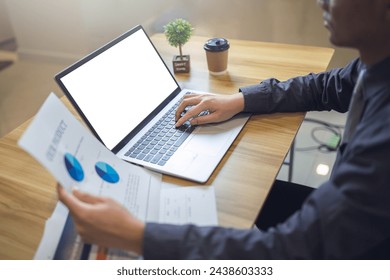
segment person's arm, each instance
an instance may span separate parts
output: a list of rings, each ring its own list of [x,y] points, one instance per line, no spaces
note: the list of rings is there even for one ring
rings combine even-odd
[[[335,69],[322,73],[293,78],[282,82],[276,79],[268,79],[258,84],[239,88],[241,92],[230,95],[192,94],[184,97],[176,112],[177,127],[189,120],[192,125],[196,125],[220,122],[229,119],[238,113],[243,111],[251,113],[297,112],[311,111],[334,110],[341,112],[347,111],[355,83],[362,65],[360,60],[355,60],[343,68]],[[206,110],[210,112],[208,115],[197,117],[199,113]],[[191,107],[183,116],[182,113],[186,107]]]
[[[291,112],[321,111],[326,110],[335,110],[339,112],[347,112],[351,97],[359,72],[362,68],[362,64],[358,58],[343,68],[339,68],[316,74],[311,74],[304,76],[292,78],[286,81],[280,81],[274,78],[266,80],[258,84],[239,88],[243,94],[245,99],[245,106],[244,111],[258,113]]]

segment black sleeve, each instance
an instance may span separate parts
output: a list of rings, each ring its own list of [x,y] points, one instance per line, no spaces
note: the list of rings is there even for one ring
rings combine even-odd
[[[249,86],[240,88],[245,100],[245,111],[255,113],[292,112],[335,110],[339,112],[345,112],[347,111],[357,77],[362,65],[358,58],[343,68],[339,68],[317,74],[312,73],[306,76],[293,78],[282,82],[276,79],[271,79],[265,80],[259,84]]]

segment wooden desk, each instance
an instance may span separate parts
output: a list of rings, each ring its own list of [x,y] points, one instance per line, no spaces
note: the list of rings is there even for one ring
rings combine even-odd
[[[223,226],[246,228],[251,227],[280,168],[304,116],[303,113],[286,114],[258,115],[252,117],[206,184],[215,186],[219,223]],[[50,216],[57,201],[55,182],[51,175],[32,158],[18,147],[16,143],[30,121],[28,121],[0,140],[0,259],[32,259],[40,241],[46,219]],[[333,49],[256,42],[237,40],[230,40],[228,75],[216,77],[209,75],[203,46],[207,38],[194,36],[184,47],[184,52],[191,54],[191,73],[176,75],[183,88],[184,87],[225,94],[237,92],[239,87],[257,83],[266,78],[273,77],[283,80],[296,76],[325,70],[333,53]],[[178,50],[168,45],[164,35],[159,34],[152,36],[152,40],[170,68],[172,67],[171,58]],[[185,186],[193,185],[194,183],[164,175],[163,180]],[[63,98],[61,99],[70,107],[69,102]]]

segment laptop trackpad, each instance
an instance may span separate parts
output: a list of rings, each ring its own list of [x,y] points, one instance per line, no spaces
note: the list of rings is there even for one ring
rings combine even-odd
[[[179,172],[185,171],[191,166],[193,167],[194,162],[197,162],[195,169],[201,167],[205,164],[209,163],[211,158],[217,157],[219,152],[220,154],[222,148],[224,152],[225,151],[224,147],[229,138],[231,131],[219,128],[217,125],[206,126],[198,127],[194,130],[185,146],[184,145],[178,154],[177,152],[174,162],[176,163],[175,166]]]
[[[199,127],[194,131],[192,136],[189,140],[184,148],[186,150],[196,154],[203,154],[209,156],[214,156],[220,153],[220,149],[224,148],[225,144],[228,140],[231,133],[231,131],[219,128],[218,125],[211,125],[209,126],[203,126]]]

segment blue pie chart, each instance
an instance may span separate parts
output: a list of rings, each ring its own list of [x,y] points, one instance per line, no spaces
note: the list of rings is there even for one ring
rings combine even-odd
[[[64,157],[65,165],[67,170],[69,174],[75,181],[79,182],[83,180],[84,178],[84,172],[82,167],[79,161],[72,155],[68,153],[66,153]]]
[[[98,175],[105,181],[111,183],[117,183],[119,180],[120,179],[119,175],[113,167],[108,164],[104,162],[97,162],[95,165],[95,169]]]

